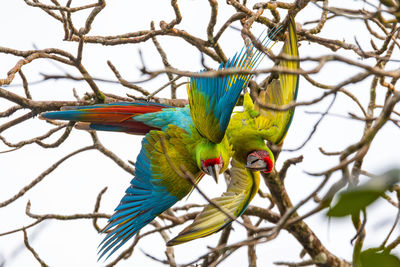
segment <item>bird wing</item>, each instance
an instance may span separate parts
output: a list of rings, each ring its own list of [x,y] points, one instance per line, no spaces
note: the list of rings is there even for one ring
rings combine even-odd
[[[268,85],[266,90],[261,92],[258,99],[263,103],[268,104],[273,104],[279,106],[285,105],[294,102],[297,97],[299,82],[299,74],[291,74],[279,73],[279,80],[274,80]],[[277,128],[277,133],[273,136],[267,140],[276,144],[281,144],[285,137],[294,115],[294,108],[284,111],[279,111],[269,110],[261,107],[255,102],[255,109],[259,111],[260,115],[256,120],[257,127],[260,129]],[[282,54],[288,56],[295,58],[298,58],[298,52],[296,26],[293,17],[290,17],[288,33],[288,37],[285,42]],[[299,61],[281,60],[278,66],[291,70],[295,70],[299,69]]]
[[[150,123],[146,123],[136,120],[135,118],[143,114],[153,114],[172,107],[166,105],[150,102],[136,102],[124,103],[119,103],[101,104],[90,106],[85,106],[65,107],[60,111],[42,113],[41,117],[48,119],[64,120],[75,121],[79,122],[76,128],[91,130],[113,131],[144,135],[151,130],[162,128]]]
[[[159,131],[152,131],[147,134],[142,142],[142,147],[137,159],[136,164],[135,177],[132,179],[130,187],[126,190],[125,195],[121,200],[114,213],[104,230],[108,234],[101,243],[99,253],[99,259],[109,252],[107,258],[133,236],[143,227],[150,222],[158,215],[173,205],[179,200],[189,193],[193,187],[191,183],[186,179],[180,170],[182,166],[195,177],[197,183],[203,175],[191,159],[188,151],[185,147],[186,137],[187,133],[182,129],[175,126],[170,126],[165,132]]]
[[[231,171],[232,177],[227,191],[220,197],[212,199],[219,207],[236,218],[240,216],[245,210],[250,202],[258,191],[260,179],[259,172],[251,172],[246,169],[237,161],[233,159]],[[187,227],[166,244],[170,246],[181,244],[192,240],[210,235],[222,229],[233,221],[232,218],[227,215],[212,204],[208,204],[203,210],[195,219],[192,224]]]
[[[252,75],[248,74],[231,74],[217,77],[192,77],[187,87],[191,114],[195,126],[200,133],[205,137],[215,143],[219,143],[223,138],[231,116],[233,109],[236,104],[241,92],[246,86]],[[218,70],[236,69],[251,70],[255,68],[263,58],[263,54],[252,45],[245,47],[231,59],[224,64],[222,62]],[[268,35],[262,42],[265,48],[272,42]],[[275,36],[279,29],[277,29],[270,35]]]

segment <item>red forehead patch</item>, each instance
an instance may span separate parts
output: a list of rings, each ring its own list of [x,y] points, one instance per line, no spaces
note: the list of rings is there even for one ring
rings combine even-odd
[[[204,166],[206,167],[218,164],[221,164],[221,159],[219,158],[211,158],[213,159],[208,159],[204,161]]]
[[[263,150],[256,150],[249,154],[250,155],[254,156],[260,159],[264,159],[265,157],[269,157],[269,155],[267,151]]]

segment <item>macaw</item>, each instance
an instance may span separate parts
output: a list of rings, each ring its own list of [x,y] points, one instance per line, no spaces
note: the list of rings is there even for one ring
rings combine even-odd
[[[212,199],[219,207],[208,204],[189,226],[184,229],[166,244],[170,246],[181,244],[192,240],[210,235],[222,229],[233,222],[233,218],[237,218],[243,214],[250,202],[258,191],[260,180],[260,170],[267,173],[272,171],[274,166],[274,155],[266,145],[265,140],[278,145],[282,144],[293,117],[294,109],[283,112],[266,110],[251,101],[250,95],[246,93],[244,97],[244,111],[234,114],[231,120],[227,131],[228,139],[233,148],[234,153],[231,163],[231,179],[227,191],[220,197]],[[273,80],[266,90],[260,93],[260,99],[262,103],[268,103],[278,105],[284,105],[296,100],[299,80],[298,75],[281,73],[278,80]],[[294,19],[290,16],[288,35],[283,48],[283,54],[293,57],[298,57],[297,37]],[[299,61],[280,60],[279,66],[294,70],[299,68]]]
[[[149,223],[157,216],[188,194],[193,188],[193,184],[187,180],[186,171],[194,177],[196,183],[203,177],[204,173],[211,174],[217,181],[217,175],[227,169],[231,153],[231,148],[225,135],[233,109],[243,89],[251,78],[251,74],[232,74],[221,77],[191,77],[188,87],[189,107],[181,108],[173,108],[154,103],[121,103],[98,105],[87,107],[70,107],[58,112],[50,112],[42,114],[42,118],[80,121],[77,127],[96,130],[122,131],[137,134],[146,134],[142,142],[142,148],[137,158],[135,176],[104,230],[108,234],[100,244],[99,259],[108,253],[107,258],[139,231],[143,227]],[[254,68],[262,58],[262,53],[250,45],[225,63],[220,65],[219,69],[227,69],[234,68],[250,70]],[[266,37],[263,41],[264,45],[268,45],[271,40]]]

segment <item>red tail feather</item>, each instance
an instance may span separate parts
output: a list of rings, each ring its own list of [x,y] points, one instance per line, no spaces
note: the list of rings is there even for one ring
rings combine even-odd
[[[113,104],[84,107],[80,107],[73,109],[73,107],[68,107],[64,108],[64,111],[54,113],[52,117],[54,119],[60,119],[76,121],[78,122],[77,127],[79,129],[92,130],[111,131],[124,132],[134,134],[143,135],[156,128],[147,125],[141,122],[136,121],[132,118],[142,114],[158,112],[167,107],[168,106],[161,105],[154,103],[132,103],[130,104]]]

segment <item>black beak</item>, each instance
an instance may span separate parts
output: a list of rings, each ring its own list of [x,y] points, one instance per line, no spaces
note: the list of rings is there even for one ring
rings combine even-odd
[[[218,183],[218,179],[220,168],[218,164],[214,164],[216,165],[211,165],[207,167],[207,170],[208,174],[212,176],[216,182],[217,183]]]

